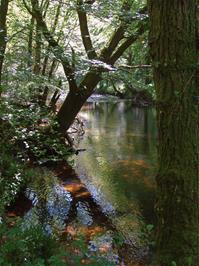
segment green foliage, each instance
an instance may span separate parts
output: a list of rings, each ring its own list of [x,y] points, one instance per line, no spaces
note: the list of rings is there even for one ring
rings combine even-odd
[[[83,265],[82,261],[86,261],[87,266],[88,265],[94,266],[102,266],[104,265],[109,266],[113,266],[116,264],[110,261],[106,258],[101,255],[97,254],[97,252],[91,252],[88,248],[85,238],[83,235],[78,235],[78,238],[77,238],[69,243],[70,247],[68,251],[68,249],[66,249],[67,261],[69,264],[70,265],[80,266]]]
[[[4,132],[4,135],[10,135],[10,145],[15,146],[16,153],[18,158],[22,160],[29,161],[31,158],[36,161],[40,164],[44,163],[48,161],[53,161],[62,160],[67,157],[71,155],[71,149],[68,148],[61,133],[59,133],[58,128],[58,124],[56,121],[53,113],[49,112],[49,109],[45,107],[41,108],[37,103],[31,103],[31,102],[18,105],[18,103],[12,103],[8,102],[6,108],[6,114],[3,114],[3,118],[5,122],[9,125],[8,132]]]
[[[0,208],[0,214],[2,215],[5,206],[10,204],[10,203],[15,197],[15,196],[24,185],[25,181],[28,177],[28,171],[25,170],[26,168],[22,162],[16,159],[15,154],[16,148],[12,140],[13,135],[15,131],[12,127],[8,121],[2,119],[0,122],[0,149],[1,153],[0,160],[0,193],[1,197]]]
[[[100,86],[98,86],[98,91],[104,93],[109,93],[113,95],[117,95],[119,91],[125,98],[132,98],[135,93],[141,91],[145,91],[155,99],[155,93],[152,75],[152,68],[145,68],[139,67],[135,68],[131,68],[131,66],[148,65],[150,64],[150,61],[148,51],[148,32],[146,29],[146,33],[142,35],[142,37],[128,49],[126,51],[122,57],[118,61],[116,65],[117,71],[114,71],[107,74],[106,72],[104,75],[104,80],[101,81]],[[115,87],[117,90],[116,92]]]
[[[7,154],[5,154],[1,156],[0,165],[0,170],[1,168],[0,175],[0,192],[1,196],[0,213],[2,213],[3,209],[4,206],[10,204],[10,203],[14,198],[17,193],[23,185],[24,184],[24,180],[22,176],[23,174],[23,169],[21,165],[15,161],[14,161],[13,157]]]
[[[53,121],[53,116],[47,114],[47,109],[42,109],[36,104],[31,107],[24,107],[20,105],[18,109],[17,103],[13,104],[7,102],[4,106],[2,103],[0,112],[1,116],[0,123],[0,148],[1,152],[0,161],[0,192],[1,196],[0,211],[0,215],[3,215],[5,206],[8,206],[14,199],[18,192],[32,180],[37,180],[37,186],[43,189],[46,193],[51,184],[54,180],[53,175],[44,171],[39,171],[36,169],[31,169],[28,165],[29,161],[39,164],[50,161],[62,160],[70,155],[72,151],[69,151],[59,133],[57,133],[55,128],[57,124]],[[47,126],[47,131],[40,127],[39,122],[44,115],[49,117],[50,128]],[[32,183],[34,188],[36,183]],[[42,192],[39,194],[43,195]]]
[[[41,48],[40,55],[41,59],[40,66],[42,71],[44,58],[48,57],[47,71],[44,76],[41,72],[37,75],[33,74],[32,70],[35,63],[35,54],[37,36],[35,30],[36,23],[30,24],[31,19],[26,9],[21,1],[15,1],[10,3],[9,23],[8,31],[9,41],[9,48],[6,54],[4,77],[4,84],[6,84],[6,91],[18,98],[22,97],[28,99],[31,94],[39,94],[39,90],[46,84],[57,86],[57,80],[64,74],[59,67],[50,80],[48,75],[51,63],[56,57],[53,53],[53,48],[50,49],[43,35],[41,38]],[[88,24],[92,39],[93,45],[98,53],[106,46],[112,35],[121,23],[128,23],[125,33],[125,37],[129,36],[137,30],[139,22],[145,24],[144,19],[147,15],[137,13],[147,5],[146,0],[138,1],[114,0],[108,1],[104,0],[102,1],[96,1],[93,4],[85,3],[82,8],[88,13]],[[57,22],[57,26],[53,32],[53,36],[59,43],[68,59],[75,67],[75,77],[78,83],[82,79],[82,75],[86,73],[91,65],[93,64],[92,60],[88,60],[84,50],[76,23],[77,17],[77,7],[75,1],[68,1],[67,8],[63,2],[61,5],[61,10]],[[129,85],[139,90],[146,89],[153,93],[153,86],[151,80],[151,70],[138,70],[128,71],[117,71],[114,73],[110,73],[110,78],[115,81],[121,91],[123,91],[119,83],[124,83],[124,91],[128,91]],[[146,32],[130,49],[133,55],[132,60],[127,61],[128,51],[120,58],[119,63],[131,65],[139,64],[143,64],[148,61],[145,55],[148,55],[147,42],[147,25]],[[49,29],[53,28],[53,22],[54,22],[59,1],[49,3],[45,19]],[[28,47],[31,30],[33,31],[32,38],[32,50],[31,55]],[[150,82],[146,84],[145,80],[149,78]],[[42,6],[42,1],[37,2]]]
[[[117,235],[116,233],[113,237],[113,241],[117,247],[121,247],[124,243],[124,238],[122,234],[117,233]]]
[[[101,266],[105,265],[110,266],[116,265],[105,258],[89,252],[86,242],[84,237],[80,236],[76,239],[71,241],[70,244],[63,242],[58,242],[57,238],[51,235],[46,234],[40,226],[34,227],[29,228],[24,230],[20,220],[18,220],[14,226],[15,227],[9,228],[5,223],[1,224],[0,231],[0,265],[11,266],[42,266],[47,265],[52,266],[75,265],[77,266],[85,264],[83,262],[85,260],[87,265],[97,266]]]
[[[143,242],[144,243],[148,246],[154,247],[155,243],[154,229],[154,225],[152,224],[144,224],[143,222],[142,230],[140,236]]]
[[[55,238],[50,236],[43,232],[42,228],[38,227],[31,228],[29,229],[23,230],[19,221],[13,228],[9,229],[5,224],[1,225],[0,230],[0,238],[1,242],[0,249],[0,265],[7,265],[19,266],[23,265],[25,266],[32,265],[30,266],[37,265],[55,265],[51,263],[55,261],[59,263],[57,265],[64,265],[62,262],[62,251],[59,246]]]

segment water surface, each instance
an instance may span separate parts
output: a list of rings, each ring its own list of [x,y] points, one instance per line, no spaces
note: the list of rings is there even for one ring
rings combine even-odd
[[[81,153],[78,157],[76,170],[82,180],[90,191],[93,197],[106,213],[110,215],[116,212],[123,216],[131,214],[140,213],[148,223],[154,223],[154,214],[153,209],[155,184],[154,180],[156,165],[156,133],[155,110],[132,107],[131,102],[119,101],[115,102],[98,102],[86,103],[79,116],[84,120],[86,132],[80,144],[80,148],[85,148],[86,152]]]

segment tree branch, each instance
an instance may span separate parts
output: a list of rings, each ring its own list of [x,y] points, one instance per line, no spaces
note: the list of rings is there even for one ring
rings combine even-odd
[[[113,52],[118,45],[120,41],[124,38],[125,29],[124,25],[121,24],[118,29],[114,32],[111,39],[109,43],[102,51],[100,57],[103,61],[104,60],[109,57],[110,57]]]
[[[145,29],[144,25],[141,25],[136,32],[136,33],[127,38],[118,48],[110,58],[109,63],[114,64],[125,51],[128,47],[132,45],[140,36],[141,35],[144,33]]]
[[[29,6],[27,5],[26,0],[23,0],[23,3],[28,12],[33,16],[33,13]]]
[[[152,65],[146,65],[140,64],[138,65],[131,65],[133,66],[129,65],[121,65],[117,67],[118,70],[133,69],[141,68],[140,69],[152,68]]]
[[[140,9],[136,16],[131,18],[131,19],[126,20],[121,18],[121,23],[117,30],[114,32],[112,37],[109,43],[102,51],[100,57],[102,60],[106,60],[106,58],[109,58],[112,54],[122,39],[124,39],[124,35],[128,26],[134,21],[138,21],[139,16],[147,15],[146,14],[147,10],[147,6],[144,6],[144,7]],[[122,9],[122,10],[126,11],[130,9],[129,3],[128,2],[124,2]]]
[[[49,0],[45,0],[47,1],[43,2],[43,4],[41,4],[41,9],[43,12],[43,18],[45,18],[47,13],[48,8],[50,3],[49,4]]]
[[[97,58],[97,55],[93,46],[91,38],[88,27],[87,15],[85,10],[84,9],[83,4],[83,0],[77,0],[77,6],[78,4],[77,11],[79,22],[80,30],[83,44],[88,57],[88,58],[92,60],[93,59]]]

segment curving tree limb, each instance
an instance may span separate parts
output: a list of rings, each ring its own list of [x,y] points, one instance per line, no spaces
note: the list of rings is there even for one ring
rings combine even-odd
[[[77,11],[79,22],[80,30],[83,44],[88,57],[88,58],[92,60],[93,59],[97,58],[97,55],[93,46],[89,30],[88,26],[87,15],[83,5],[83,0],[77,0]]]
[[[145,27],[141,24],[140,26],[135,33],[126,39],[118,48],[112,55],[110,58],[109,62],[112,64],[113,64],[120,58],[127,48],[131,46],[144,32],[145,31]]]

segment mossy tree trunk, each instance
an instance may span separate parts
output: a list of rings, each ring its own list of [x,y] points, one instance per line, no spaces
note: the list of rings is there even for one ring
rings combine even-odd
[[[151,26],[149,38],[150,50],[154,68],[154,79],[157,95],[157,122],[159,134],[158,157],[159,155],[159,170],[157,176],[157,194],[158,198],[157,207],[157,212],[158,216],[156,265],[167,266],[175,265],[182,266],[199,266],[199,110],[198,105],[194,99],[199,95],[197,61],[198,57],[197,50],[197,0],[148,0]]]
[[[28,60],[27,64],[28,68],[30,68],[32,71],[31,66],[32,68],[32,62],[33,46],[33,36],[34,28],[35,20],[33,16],[32,16],[30,20],[29,30],[28,41]]]
[[[41,66],[41,57],[42,41],[42,36],[40,28],[37,22],[36,26],[36,30],[35,34],[36,34],[35,38],[35,42],[34,61],[33,72],[35,75],[39,75],[40,74]]]
[[[6,47],[7,39],[6,18],[7,20],[8,5],[9,1],[7,0],[1,0],[0,3],[0,95],[1,97],[2,89],[2,83],[1,85],[2,79],[2,72],[4,57]]]

